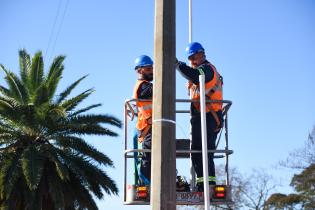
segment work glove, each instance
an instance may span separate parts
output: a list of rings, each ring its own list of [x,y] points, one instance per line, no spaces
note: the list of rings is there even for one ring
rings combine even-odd
[[[177,70],[178,66],[178,60],[179,59],[175,58],[175,67]]]
[[[176,70],[179,66],[179,65],[184,63],[185,62],[179,61],[176,57],[175,60],[175,66]]]
[[[186,85],[188,92],[188,96],[190,96],[190,89],[193,85],[193,82],[189,80],[188,81],[186,84]]]
[[[186,84],[187,89],[190,89],[192,87],[193,83],[192,81],[188,80],[188,82]]]

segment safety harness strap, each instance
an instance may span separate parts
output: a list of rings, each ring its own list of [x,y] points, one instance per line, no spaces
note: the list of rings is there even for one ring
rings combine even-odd
[[[146,136],[149,132],[152,126],[152,117],[148,118],[147,121],[148,124],[143,130],[142,129],[138,138],[139,143],[142,143],[144,140]]]
[[[219,118],[217,113],[212,109],[210,107],[210,111],[209,111],[212,115],[215,120],[216,124],[216,128],[213,130],[216,132],[220,130],[221,126],[221,122]],[[209,101],[210,99],[210,97],[206,95],[206,97]],[[207,104],[207,106],[209,105],[211,104]]]
[[[210,113],[211,113],[216,122],[216,129],[214,129],[215,132],[219,131],[221,127],[221,123],[217,114],[214,110],[210,109]]]

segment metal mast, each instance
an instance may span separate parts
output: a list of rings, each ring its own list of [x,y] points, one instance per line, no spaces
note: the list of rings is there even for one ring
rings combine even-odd
[[[176,209],[176,168],[175,127],[175,113],[175,82],[176,84],[175,75],[175,11],[175,0],[155,0],[155,20],[154,43],[154,59],[155,63],[154,70],[153,101],[153,115],[152,138],[152,151],[151,186],[151,206],[152,210],[167,210]]]

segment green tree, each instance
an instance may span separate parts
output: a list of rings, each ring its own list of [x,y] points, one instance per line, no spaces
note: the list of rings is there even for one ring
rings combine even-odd
[[[92,195],[99,199],[103,198],[105,194],[117,194],[118,190],[115,183],[100,167],[107,166],[113,167],[113,163],[109,157],[99,151],[84,140],[84,135],[94,135],[117,136],[117,133],[105,127],[104,124],[121,128],[121,121],[111,115],[93,114],[88,114],[87,111],[100,106],[100,104],[94,104],[77,110],[78,105],[95,90],[89,89],[74,97],[69,96],[72,91],[86,76],[79,79],[66,88],[63,92],[57,95],[56,90],[64,69],[64,56],[57,56],[51,65],[47,74],[45,76],[42,52],[38,52],[32,57],[24,50],[20,50],[19,54],[20,76],[8,70],[1,64],[0,65],[5,74],[6,87],[0,85],[0,162],[1,166],[0,175],[0,210],[45,210],[62,209],[66,210],[87,209],[91,210],[98,209]]]
[[[276,193],[272,195],[268,198],[267,203],[270,207],[270,209],[301,209],[311,210],[315,209],[315,126],[308,139],[305,144],[304,148],[293,151],[295,152],[290,153],[289,157],[286,161],[281,163],[283,165],[290,168],[297,169],[303,169],[300,173],[294,175],[292,179],[290,184],[294,189],[296,193],[293,193],[288,195],[284,194]]]
[[[311,164],[308,168],[305,169],[299,174],[294,175],[291,181],[290,185],[294,187],[294,188],[297,193],[293,193],[288,195],[277,193],[271,195],[267,202],[271,209],[301,209],[311,210],[315,209],[315,164]]]
[[[300,196],[296,194],[291,194],[287,195],[280,193],[273,193],[268,199],[266,203],[266,206],[268,206],[268,209],[282,210],[286,209],[290,210],[297,209],[301,209],[301,208],[300,204],[302,199],[301,196]]]
[[[297,195],[301,197],[301,204],[302,202],[304,208],[307,209],[315,209],[315,163],[313,164],[312,164],[301,172],[300,174],[294,175],[291,181],[291,187],[292,185],[298,194]]]

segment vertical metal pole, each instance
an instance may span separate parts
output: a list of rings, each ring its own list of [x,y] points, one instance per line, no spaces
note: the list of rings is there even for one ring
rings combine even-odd
[[[228,150],[229,148],[228,133],[228,113],[226,113],[225,126],[225,134],[226,144],[225,149]],[[225,154],[226,156],[226,166],[225,170],[226,172],[226,176],[227,180],[226,181],[226,185],[228,185],[229,187],[230,183],[229,170],[229,155]]]
[[[123,184],[124,194],[124,202],[126,202],[126,191],[127,177],[126,173],[127,169],[127,159],[125,151],[127,150],[127,108],[125,103],[124,110],[124,180]]]
[[[203,75],[199,75],[200,98],[200,102],[201,122],[202,142],[202,151],[203,169],[204,189],[204,194],[205,210],[209,210],[210,208],[210,198],[209,189],[208,176],[209,178],[208,169],[208,154],[207,139],[207,135],[206,116],[205,97],[205,76]]]
[[[193,191],[195,190],[196,181],[195,170],[191,160],[192,160],[192,154],[190,154],[190,190]],[[189,2],[189,20],[188,19],[189,25],[189,37],[188,35],[189,43],[193,42],[192,41],[192,0],[188,0]],[[192,143],[192,129],[190,124],[190,146]],[[192,96],[192,92],[190,89],[189,95]]]
[[[153,97],[153,111],[152,140],[152,151],[151,186],[151,210],[171,210],[176,209],[176,159],[175,136],[175,124],[169,122],[175,120],[175,86],[176,82],[175,77],[175,6],[175,0],[155,0],[155,20],[154,43],[154,74]]]
[[[189,0],[189,43],[193,42],[192,41],[192,0]]]

